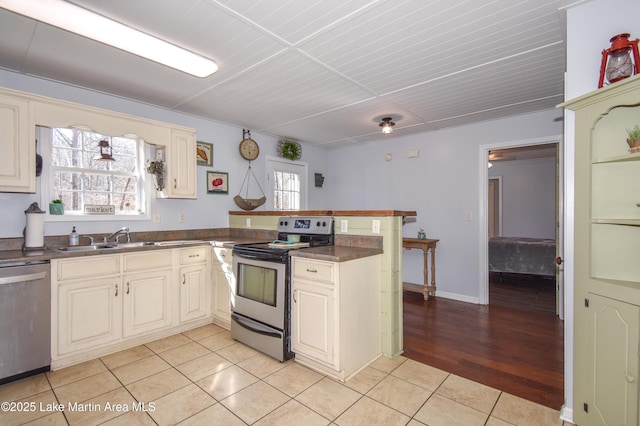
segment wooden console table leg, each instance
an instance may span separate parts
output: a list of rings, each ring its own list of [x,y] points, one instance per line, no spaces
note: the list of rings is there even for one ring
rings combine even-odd
[[[435,297],[436,289],[435,268],[435,247],[431,247],[431,280],[429,292],[430,295]]]
[[[423,248],[423,272],[424,276],[423,281],[423,292],[424,300],[428,300],[430,295],[431,295],[431,291],[429,287],[428,266],[428,250],[427,248]]]

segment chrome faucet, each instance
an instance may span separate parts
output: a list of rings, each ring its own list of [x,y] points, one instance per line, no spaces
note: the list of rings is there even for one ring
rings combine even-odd
[[[107,237],[106,235],[104,238],[104,243],[108,243],[114,236],[115,238],[115,242],[117,243],[119,242],[119,238],[122,234],[126,236],[126,242],[130,242],[130,234],[129,229],[128,227],[124,227],[113,233]]]
[[[89,240],[89,245],[91,245],[91,246],[95,245],[95,241],[93,237],[89,235],[79,235],[79,238],[88,238]]]

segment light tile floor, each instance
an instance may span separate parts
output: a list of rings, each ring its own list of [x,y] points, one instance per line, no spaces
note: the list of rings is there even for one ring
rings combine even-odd
[[[413,425],[447,426],[564,425],[556,411],[403,357],[392,359],[381,358],[346,383],[336,381],[292,361],[281,363],[231,339],[229,332],[214,325],[208,325],[193,330],[70,367],[0,386],[0,425],[89,425],[94,424],[117,425],[199,425],[204,424],[227,425]]]

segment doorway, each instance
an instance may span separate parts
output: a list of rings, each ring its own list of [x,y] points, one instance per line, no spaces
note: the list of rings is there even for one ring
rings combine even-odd
[[[552,197],[554,221],[546,230],[546,238],[555,238],[556,244],[556,255],[560,256],[562,251],[563,217],[562,205],[563,195],[561,178],[563,174],[561,169],[562,163],[560,156],[560,137],[556,137],[485,145],[480,147],[480,227],[479,304],[489,305],[489,258],[488,253],[489,237],[494,236],[520,236],[515,234],[522,232],[523,236],[535,236],[537,231],[527,224],[523,230],[513,229],[513,221],[509,222],[504,215],[513,213],[505,212],[505,203],[510,202],[503,198],[505,181],[502,177],[493,172],[491,182],[489,170],[494,164],[510,161],[526,165],[529,162],[535,162],[542,158],[554,158],[550,172],[555,178],[555,191],[551,194],[546,194],[547,198]],[[564,288],[562,280],[561,269],[557,271],[555,284],[556,296],[556,303],[561,320],[563,316],[562,305]],[[530,177],[520,177],[525,188],[529,183]]]
[[[558,220],[557,177],[557,143],[551,143],[490,150],[489,157],[488,204],[489,272],[489,305],[502,306],[553,314],[557,313],[556,274],[555,260],[556,256],[556,233]]]

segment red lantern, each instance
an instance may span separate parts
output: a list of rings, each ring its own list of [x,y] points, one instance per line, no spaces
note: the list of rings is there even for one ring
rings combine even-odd
[[[638,39],[634,40],[629,40],[630,34],[625,33],[614,36],[610,40],[611,44],[610,48],[602,51],[602,60],[598,88],[603,87],[605,76],[609,85],[610,84],[636,74],[640,73],[640,55],[638,49]],[[631,57],[633,53],[633,61]]]

